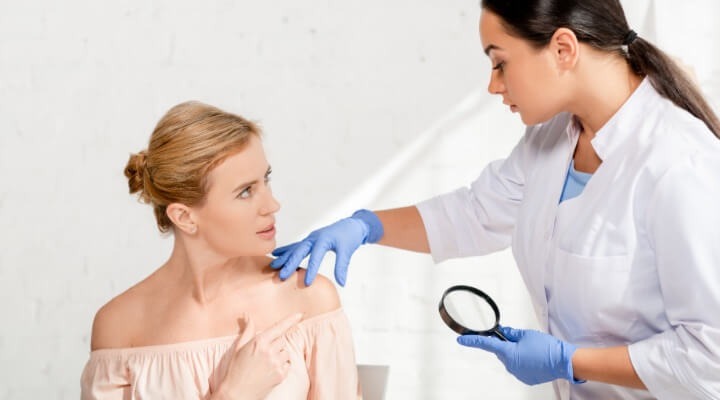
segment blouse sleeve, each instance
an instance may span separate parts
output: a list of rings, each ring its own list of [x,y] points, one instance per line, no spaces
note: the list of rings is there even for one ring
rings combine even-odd
[[[715,156],[696,156],[670,168],[656,187],[656,192],[647,209],[647,229],[655,257],[657,272],[670,329],[629,346],[629,353],[635,370],[650,392],[660,399],[683,399],[720,398],[720,289],[720,209],[718,201],[720,197],[720,157],[716,151]]]
[[[306,363],[310,382],[310,386],[307,399],[315,400],[357,399],[358,394],[358,376],[353,343],[349,321],[342,310],[337,310],[328,316],[312,321],[306,325],[304,331],[306,343]]]
[[[91,353],[90,358],[85,367],[81,377],[81,400],[125,400],[130,398],[130,384],[125,360],[121,355],[103,350],[99,350]]]

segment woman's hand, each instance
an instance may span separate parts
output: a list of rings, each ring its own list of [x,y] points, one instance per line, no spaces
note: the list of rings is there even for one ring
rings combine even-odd
[[[494,353],[510,373],[526,384],[531,385],[547,382],[558,379],[566,379],[573,383],[583,383],[574,378],[573,370],[572,357],[576,349],[574,345],[560,340],[548,334],[533,330],[520,330],[507,327],[500,327],[501,333],[510,341],[503,341],[494,337],[474,335],[464,335],[457,338],[458,342],[463,345],[482,349]]]
[[[253,321],[248,316],[244,316],[245,328],[235,347],[226,375],[215,394],[210,398],[214,400],[221,400],[230,399],[235,400],[244,399],[253,400],[265,398],[275,386],[279,384],[286,378],[291,362],[289,354],[285,346],[286,342],[282,336],[302,319],[302,314],[298,313],[286,318],[265,331],[256,335]]]
[[[577,348],[573,345],[541,332],[532,330],[520,330],[507,327],[500,327],[501,332],[510,341],[506,342],[493,337],[466,335],[458,337],[458,342],[463,345],[483,349],[494,353],[505,366],[507,370],[523,382],[530,385],[551,381],[557,379],[565,379],[575,384],[582,383],[589,380],[647,390],[634,369],[626,346],[621,346],[602,348]]]

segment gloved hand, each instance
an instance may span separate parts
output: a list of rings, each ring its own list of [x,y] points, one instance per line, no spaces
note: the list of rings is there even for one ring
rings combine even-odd
[[[510,373],[524,383],[531,385],[542,383],[558,379],[566,379],[573,383],[581,383],[586,382],[573,379],[572,356],[576,349],[574,345],[560,340],[548,334],[533,330],[519,330],[508,327],[499,327],[502,333],[509,341],[503,341],[494,337],[475,335],[467,335],[459,336],[457,340],[461,345],[479,348],[494,353]]]
[[[321,262],[326,252],[331,251],[336,253],[335,269],[334,273],[337,283],[344,287],[347,276],[347,270],[351,256],[360,245],[367,243],[374,243],[380,240],[384,232],[381,222],[375,214],[368,210],[358,210],[351,217],[340,220],[330,225],[314,231],[303,240],[292,244],[275,249],[272,254],[277,257],[270,265],[275,269],[280,269],[279,275],[280,279],[285,280],[294,273],[303,259],[310,254],[305,280],[306,287],[311,285],[314,280]]]

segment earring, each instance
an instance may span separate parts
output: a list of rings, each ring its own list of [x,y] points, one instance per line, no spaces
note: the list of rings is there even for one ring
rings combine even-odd
[[[194,234],[197,232],[197,226],[193,226],[191,230],[191,233]]]

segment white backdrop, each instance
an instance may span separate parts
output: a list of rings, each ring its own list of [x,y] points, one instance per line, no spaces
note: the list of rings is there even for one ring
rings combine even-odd
[[[266,132],[265,143],[274,171],[274,190],[283,206],[278,216],[279,241],[282,245],[359,208],[403,206],[468,183],[488,161],[505,156],[522,133],[521,122],[485,91],[490,71],[477,35],[478,1],[405,0],[350,2],[277,0],[270,2],[232,1],[32,1],[0,1],[0,316],[0,399],[79,398],[79,375],[87,358],[92,317],[101,305],[157,268],[169,255],[171,240],[158,235],[150,209],[129,196],[122,171],[129,153],[144,148],[155,123],[172,104],[191,99],[204,101],[260,122]],[[460,282],[483,286],[501,305],[504,323],[527,327],[536,327],[526,292],[508,252],[434,266],[427,256],[367,246],[356,255],[342,299],[353,326],[358,362],[390,366],[388,399],[551,398],[548,386],[526,387],[509,376],[493,356],[459,347],[437,316],[437,300],[445,287]],[[700,85],[716,107],[720,102],[720,29],[715,23],[720,4],[712,0],[664,1],[626,0],[627,14],[634,29],[695,68]],[[331,277],[333,259],[329,257],[321,271]]]

